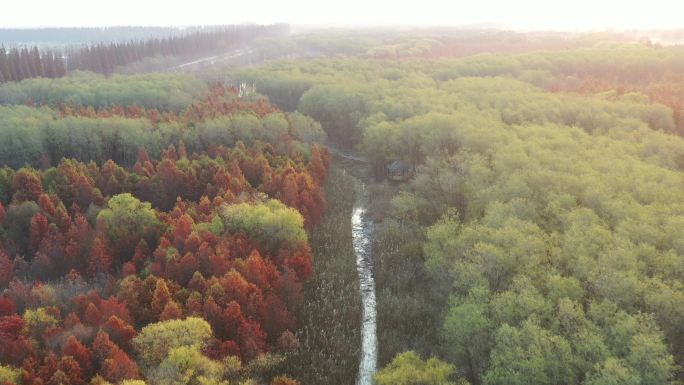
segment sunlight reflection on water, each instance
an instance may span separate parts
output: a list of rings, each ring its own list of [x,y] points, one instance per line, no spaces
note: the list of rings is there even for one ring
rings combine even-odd
[[[373,262],[371,256],[371,238],[373,224],[371,220],[365,216],[366,211],[364,195],[357,202],[352,215],[352,225],[353,245],[355,250],[363,308],[363,317],[361,333],[362,339],[362,348],[357,385],[373,385],[373,376],[377,368],[377,337],[375,281],[373,275]]]

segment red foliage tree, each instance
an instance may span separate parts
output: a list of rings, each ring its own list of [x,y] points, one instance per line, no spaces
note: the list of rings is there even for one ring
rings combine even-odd
[[[8,316],[12,315],[16,313],[16,307],[14,303],[10,298],[6,296],[2,296],[1,298],[0,296],[0,317]]]
[[[78,271],[82,271],[85,269],[87,262],[87,249],[86,247],[89,241],[93,236],[93,230],[84,215],[78,214],[66,233],[65,240],[65,254],[66,264],[65,268],[70,269],[74,269]]]
[[[38,172],[32,169],[26,168],[21,168],[14,176],[13,181],[14,199],[18,201],[36,201],[43,192],[43,188],[40,176]]]
[[[103,361],[100,372],[103,378],[113,383],[118,383],[125,379],[135,379],[140,377],[138,366],[135,363],[123,350],[117,348],[111,355]]]
[[[226,340],[237,340],[237,333],[238,329],[245,321],[240,305],[236,301],[231,301],[221,313],[218,318],[218,322],[213,325],[216,329],[216,334]]]
[[[99,326],[101,321],[101,317],[100,312],[96,305],[92,302],[87,305],[84,316],[85,323],[91,326]]]
[[[169,302],[171,298],[170,292],[166,283],[163,279],[157,279],[151,303],[151,310],[155,315],[159,316],[164,310],[166,306]]]
[[[37,250],[43,238],[46,234],[48,229],[48,221],[46,217],[41,213],[37,213],[32,217],[30,225],[30,243],[32,250]]]
[[[63,204],[61,204],[56,208],[55,215],[55,221],[59,229],[63,232],[67,232],[70,226],[71,226],[72,220]]]
[[[89,378],[93,373],[93,357],[91,351],[85,346],[75,337],[72,335],[67,340],[62,349],[63,356],[72,356],[79,364],[85,377]]]
[[[281,198],[282,202],[289,206],[293,207],[297,207],[298,199],[299,196],[297,183],[295,177],[294,172],[288,173],[284,176],[281,189]]]
[[[228,356],[240,357],[241,355],[240,349],[238,345],[235,341],[227,340],[229,341],[223,341],[216,339],[212,339],[205,350],[205,354],[210,358],[219,360],[224,358]]]
[[[15,265],[13,260],[8,257],[2,249],[0,249],[0,288],[6,288],[11,280],[14,274]]]
[[[316,145],[311,145],[311,158],[309,164],[309,170],[312,176],[320,183],[324,181],[327,175],[328,164],[330,155],[328,151]]]
[[[194,254],[190,253],[186,253],[178,262],[176,277],[177,281],[184,285],[188,283],[192,278],[194,273],[198,270],[199,266],[197,259]]]
[[[99,331],[96,336],[92,344],[92,348],[93,356],[95,360],[100,363],[112,355],[114,351],[118,348],[111,340],[106,332],[102,331]]]
[[[131,350],[131,341],[137,334],[134,328],[128,323],[115,315],[111,315],[107,320],[102,327],[103,331],[107,332],[111,340],[124,350],[130,352]]]
[[[20,365],[24,359],[32,354],[32,346],[25,334],[25,322],[20,316],[13,315],[11,316],[0,317],[0,345],[3,349],[0,349],[0,362],[7,363],[16,366]]]
[[[276,282],[280,275],[275,266],[270,261],[264,260],[259,252],[255,248],[245,261],[241,270],[242,275],[250,281],[255,284],[263,290],[270,289],[272,284]]]
[[[103,321],[107,320],[110,316],[115,316],[127,323],[131,323],[132,321],[129,311],[125,304],[117,299],[116,297],[112,297],[100,301],[98,305],[100,316]]]
[[[44,194],[41,194],[38,200],[38,204],[42,211],[45,213],[49,216],[54,217],[56,213],[56,209],[54,204],[48,194],[42,193]]]
[[[117,383],[124,379],[134,379],[139,377],[139,370],[137,366],[126,353],[110,340],[109,336],[106,332],[100,331],[94,340],[92,348],[96,359],[98,360],[100,368],[99,372],[102,377],[111,382]]]
[[[127,262],[122,265],[121,273],[121,277],[131,276],[136,274],[137,270],[135,266],[132,262]]]
[[[91,376],[83,368],[84,362],[76,360],[76,357],[68,356],[62,356],[58,365],[58,369],[47,384],[61,385],[65,384],[82,385],[86,383],[85,379]],[[64,376],[59,375],[57,380],[55,375],[60,372],[64,374]],[[66,377],[66,382],[64,378],[64,377]]]
[[[302,244],[289,255],[285,262],[286,266],[292,269],[296,274],[297,278],[300,282],[304,282],[310,278],[313,269],[312,264],[312,253],[310,247],[306,244]]]
[[[294,351],[298,349],[300,345],[300,343],[298,339],[291,331],[287,330],[282,333],[278,339],[277,343],[277,347],[279,351],[284,352],[289,352]]]
[[[94,275],[111,272],[112,266],[112,256],[106,242],[102,237],[99,236],[94,239],[89,256],[88,265],[89,272]]]
[[[253,320],[244,320],[238,329],[238,338],[243,360],[250,361],[266,351],[266,333],[261,328],[259,324]]]
[[[194,222],[191,217],[187,214],[183,214],[176,223],[174,230],[174,246],[178,249],[183,250],[185,243],[186,238],[190,235]]]
[[[150,255],[150,251],[147,242],[143,239],[141,239],[135,249],[134,254],[131,260],[135,265],[138,269],[142,268],[145,262],[149,259]]]
[[[169,301],[164,308],[159,317],[159,321],[164,321],[174,319],[178,319],[182,318],[183,313],[181,308],[177,303],[173,301]]]

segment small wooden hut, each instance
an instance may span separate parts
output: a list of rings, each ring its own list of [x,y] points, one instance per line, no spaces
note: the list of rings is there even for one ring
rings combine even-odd
[[[411,168],[409,164],[401,160],[393,160],[387,167],[387,171],[388,179],[395,181],[407,181],[411,176]]]

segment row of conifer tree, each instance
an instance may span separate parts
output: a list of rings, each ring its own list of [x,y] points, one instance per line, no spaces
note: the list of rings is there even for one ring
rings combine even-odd
[[[64,76],[67,72],[75,70],[85,70],[110,75],[116,67],[132,63],[148,57],[159,56],[193,56],[238,46],[254,38],[279,36],[288,33],[287,25],[273,25],[227,26],[221,29],[212,29],[206,32],[198,31],[187,34],[137,41],[100,43],[61,49],[41,49],[36,46],[16,47],[9,49],[0,46],[0,82],[19,81],[29,78],[38,77],[54,78]]]

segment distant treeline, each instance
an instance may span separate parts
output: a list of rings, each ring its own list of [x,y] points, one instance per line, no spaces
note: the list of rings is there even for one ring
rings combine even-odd
[[[66,72],[65,65],[61,54],[48,50],[41,52],[36,46],[30,48],[26,47],[20,49],[16,48],[7,50],[3,47],[0,48],[0,82],[17,81],[34,77],[42,77],[55,78],[64,76]]]
[[[270,144],[274,149],[290,152],[298,149],[305,154],[308,144],[325,142],[327,136],[318,122],[298,112],[282,113],[269,104],[261,95],[239,97],[237,89],[219,85],[208,87],[190,76],[181,74],[154,74],[130,76],[115,75],[107,78],[97,75],[77,72],[59,80],[35,79],[0,86],[0,142],[0,168],[7,166],[18,168],[27,165],[38,167],[57,164],[63,157],[102,164],[110,159],[126,168],[134,165],[139,148],[145,148],[153,157],[169,146],[182,142],[189,152],[201,152],[220,145],[234,147],[238,141],[250,146],[258,141]],[[36,108],[24,105],[1,105],[13,103],[2,95],[30,95],[46,104]],[[52,94],[38,96],[35,90],[50,88],[58,95],[65,95],[61,99]]]
[[[171,27],[136,26],[94,27],[62,27],[40,28],[0,28],[0,42],[11,47],[28,45],[49,46],[62,46],[88,44],[99,42],[127,42],[133,40],[144,40],[185,35],[198,32],[212,32],[225,29],[226,25],[217,25],[213,26]]]
[[[16,81],[36,77],[54,78],[63,76],[70,70],[87,70],[104,74],[111,74],[115,67],[132,63],[147,57],[158,56],[191,56],[211,52],[217,49],[235,47],[255,38],[280,36],[288,33],[289,26],[281,24],[264,26],[227,26],[220,30],[196,31],[188,34],[143,40],[134,40],[124,43],[119,42],[101,43],[58,51],[46,49],[41,51],[37,46],[10,49],[0,48],[0,82]]]
[[[62,104],[92,106],[96,108],[120,105],[135,105],[145,108],[150,108],[179,111],[187,107],[192,101],[206,92],[206,85],[195,78],[187,75],[174,73],[162,73],[128,76],[114,75],[107,77],[89,72],[75,71],[59,79],[34,78],[24,80],[20,82],[11,82],[0,85],[0,105],[15,104],[57,105]]]

